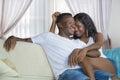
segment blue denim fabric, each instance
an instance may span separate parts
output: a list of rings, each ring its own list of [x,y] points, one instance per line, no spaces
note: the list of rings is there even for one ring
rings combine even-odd
[[[95,78],[97,80],[109,80],[110,77],[114,75],[114,74],[104,71],[100,70],[94,70]]]
[[[85,80],[89,78],[89,77],[84,74],[82,70],[83,69],[69,69],[67,70],[60,75],[59,74],[59,79],[57,80]]]
[[[82,69],[80,68],[76,69],[69,69],[64,72],[60,75],[59,74],[59,79],[57,80],[90,80],[90,78],[86,75],[84,73]],[[114,75],[112,74],[104,71],[98,70],[94,70],[94,72],[96,80],[108,80],[109,78],[110,77]]]

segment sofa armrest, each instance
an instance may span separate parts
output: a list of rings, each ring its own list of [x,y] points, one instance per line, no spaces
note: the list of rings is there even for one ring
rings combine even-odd
[[[44,51],[41,46],[36,44],[24,42],[17,42],[17,43],[14,49],[9,52],[6,52],[6,51],[3,47],[4,40],[1,40],[0,38],[0,52],[3,53],[7,54],[7,56],[16,67],[17,70],[19,74],[29,76],[44,76],[53,77],[53,74],[48,61]]]

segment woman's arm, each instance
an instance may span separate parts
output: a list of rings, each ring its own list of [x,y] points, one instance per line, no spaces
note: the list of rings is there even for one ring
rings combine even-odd
[[[52,16],[52,23],[50,29],[49,33],[50,32],[51,32],[55,33],[56,24],[57,16],[59,16],[60,12],[55,12]]]
[[[79,63],[78,59],[79,57],[80,63],[84,58],[85,56],[92,57],[90,58],[95,58],[100,56],[100,52],[97,50],[102,46],[103,42],[103,37],[102,33],[98,33],[95,35],[94,42],[94,43],[89,46],[86,47],[82,49],[74,49],[70,55],[68,60],[68,64],[71,65],[78,64]]]
[[[87,51],[96,50],[100,49],[103,44],[103,37],[102,33],[97,33],[94,38],[94,43],[87,47],[86,46],[87,50]]]
[[[97,33],[94,38],[94,43],[89,46],[86,47],[82,49],[84,49],[88,52],[87,53],[86,55],[90,57],[99,57],[100,56],[100,52],[97,50],[100,49],[103,44],[103,37],[102,33]],[[93,53],[94,53],[94,54],[93,55]]]

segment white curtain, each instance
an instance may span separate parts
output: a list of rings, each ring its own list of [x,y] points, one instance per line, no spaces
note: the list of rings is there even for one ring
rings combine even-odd
[[[103,47],[106,48],[110,48],[111,46],[110,39],[108,35],[109,23],[110,18],[111,6],[112,0],[54,0],[54,11],[67,12],[69,12],[73,14],[74,15],[81,12],[84,12],[90,15],[90,16],[94,22],[98,32],[102,32],[104,36],[104,43]]]
[[[31,4],[26,12],[22,18],[16,26],[7,36],[13,35],[19,37],[23,38],[30,37],[37,35],[43,32],[45,32],[49,30],[48,23],[49,19],[48,18],[48,12],[47,8],[48,10],[47,0],[33,0]]]
[[[69,8],[72,13],[75,14],[81,12],[85,12],[89,14],[93,20],[96,26],[98,31],[103,33],[105,41],[107,38],[108,40],[108,34],[109,22],[110,16],[111,4],[111,0],[73,0],[75,1],[69,0],[65,0],[67,5],[68,5]]]
[[[74,15],[81,12],[84,12],[89,14],[93,20],[95,24],[98,31],[103,33],[104,37],[105,41],[106,40],[108,39],[108,35],[109,21],[110,16],[111,4],[112,0],[54,0],[55,2],[55,9],[54,11],[66,12],[70,12]],[[63,4],[60,4],[61,3]]]
[[[14,28],[17,23],[21,18],[24,14],[27,9],[32,1],[33,0],[0,0],[0,37],[3,37]]]

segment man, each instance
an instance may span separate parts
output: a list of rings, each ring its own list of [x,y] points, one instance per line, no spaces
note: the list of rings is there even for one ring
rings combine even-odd
[[[30,38],[23,39],[12,36],[8,38],[5,42],[4,46],[6,49],[8,51],[14,48],[16,43],[16,41],[21,41],[30,42],[38,44],[42,46],[46,53],[52,69],[56,78],[56,79],[61,80],[86,80],[90,78],[86,76],[83,72],[79,71],[80,66],[78,66],[70,67],[68,64],[68,57],[75,48],[80,48],[82,47],[78,44],[79,42],[79,40],[75,40],[71,37],[69,36],[73,35],[76,29],[75,22],[71,14],[69,13],[62,13],[64,14],[60,14],[57,19],[57,23],[59,31],[58,35],[55,34],[50,32],[42,33],[40,35]],[[101,78],[100,80],[102,80]]]

